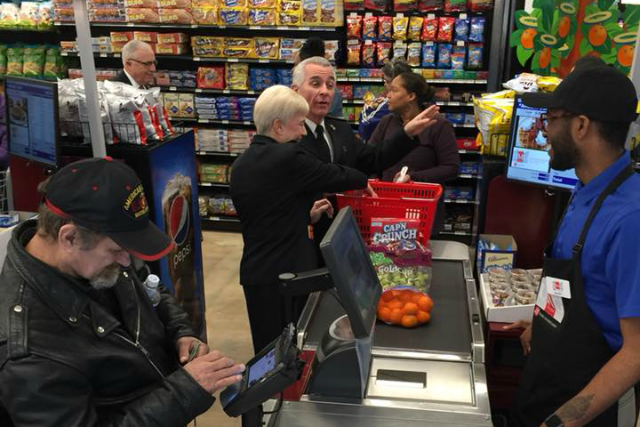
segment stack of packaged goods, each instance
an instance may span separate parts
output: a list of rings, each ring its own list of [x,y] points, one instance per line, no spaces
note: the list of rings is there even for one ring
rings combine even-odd
[[[175,118],[192,119],[196,118],[196,112],[194,98],[193,94],[189,93],[163,93],[163,102],[170,118]]]
[[[0,29],[38,30],[45,30],[49,29],[53,26],[54,12],[54,2],[50,1],[14,1],[12,2],[4,2],[0,4]],[[72,7],[72,0],[64,0],[64,5]]]
[[[201,217],[208,217],[209,215],[216,216],[220,215],[233,216],[238,216],[231,198],[228,195],[218,194],[213,196],[201,195],[199,197],[199,209]]]
[[[120,53],[125,44],[132,40],[138,40],[143,41],[151,45],[157,55],[182,55],[190,52],[189,45],[189,36],[183,33],[167,33],[149,32],[136,31],[132,32],[110,32],[112,51],[114,53]]]
[[[5,75],[15,77],[20,77],[41,78],[54,80],[64,75],[65,68],[58,48],[56,47],[41,45],[6,45],[0,44],[0,76]]]
[[[231,130],[228,132],[229,152],[235,154],[241,154],[248,148],[251,143],[251,141],[256,132],[248,130]]]
[[[104,125],[105,139],[108,144],[119,143],[126,143],[142,145],[161,140],[173,134],[173,130],[162,102],[159,88],[149,90],[137,89],[130,85],[108,81],[98,83],[98,89],[100,112],[101,118]],[[85,125],[88,121],[88,114],[83,80],[79,79],[74,80],[67,79],[58,81],[60,131],[63,137],[82,137],[85,143],[90,142],[89,127]]]
[[[195,100],[195,104],[197,115],[199,119],[214,120],[249,121],[253,121],[253,109],[256,99],[254,98],[238,97],[234,96],[230,97],[213,97],[196,95]]]
[[[225,81],[224,77],[225,73],[225,69],[224,66],[207,66],[205,67],[198,67],[197,74],[197,88],[204,89],[214,89],[221,90],[225,88]]]
[[[105,81],[112,80],[118,75],[118,70],[106,69],[96,69],[96,77],[97,81]],[[80,69],[68,69],[68,79],[77,79],[83,77],[82,70]]]
[[[197,84],[196,72],[187,70],[183,71],[158,71],[154,73],[155,83],[158,86],[170,86],[178,88],[195,88]]]
[[[200,178],[199,182],[204,183],[229,184],[229,164],[204,163],[200,163],[199,170]]]
[[[447,187],[444,192],[444,196],[446,200],[457,200],[472,201],[474,197],[474,192],[473,188],[464,186],[453,186],[451,187]]]
[[[195,23],[191,9],[192,4],[191,0],[88,0],[87,6],[88,6],[89,17],[92,22],[121,22],[155,24],[181,24],[186,25]]]
[[[455,205],[447,207],[447,216],[445,220],[444,229],[446,231],[455,231],[470,232],[472,227],[471,220],[472,222],[472,213],[467,209],[462,206]]]
[[[225,66],[225,79],[226,89],[231,90],[238,90],[243,91],[249,89],[249,65],[244,63],[226,63]]]
[[[92,48],[93,52],[98,53],[113,53],[111,37],[105,36],[102,37],[92,37]],[[60,41],[60,48],[61,52],[66,53],[77,53],[78,49],[77,42],[73,41]]]
[[[250,90],[261,91],[267,88],[276,84],[278,79],[277,74],[275,69],[269,68],[250,68],[249,73]]]
[[[194,129],[194,133],[197,151],[212,152],[222,152],[229,153],[228,130],[222,129],[218,129],[198,128]]]

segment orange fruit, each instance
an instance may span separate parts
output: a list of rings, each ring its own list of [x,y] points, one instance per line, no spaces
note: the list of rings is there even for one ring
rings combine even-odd
[[[558,29],[558,35],[560,38],[564,38],[568,35],[571,25],[571,21],[569,17],[565,16],[561,18]]]
[[[415,292],[412,294],[411,301],[412,302],[417,304],[422,296],[423,296],[423,294],[418,292]]]
[[[420,310],[425,312],[429,312],[432,310],[433,306],[433,301],[429,296],[425,295],[420,298],[418,305]]]
[[[391,314],[391,310],[387,307],[379,307],[377,311],[377,317],[381,320],[387,322],[391,321],[390,320]]]
[[[406,303],[411,301],[412,296],[414,293],[413,291],[406,289],[404,290],[402,290],[398,298],[401,302]]]
[[[591,45],[595,47],[601,46],[606,41],[607,35],[606,29],[602,25],[599,24],[592,26],[588,33],[588,40]]]
[[[422,324],[429,322],[430,318],[431,317],[429,312],[419,310],[416,316],[418,320],[419,323]]]
[[[401,325],[406,328],[411,328],[417,326],[418,322],[418,318],[416,316],[412,315],[406,315],[402,317],[401,321]]]
[[[532,28],[528,28],[522,33],[520,41],[523,48],[528,49],[532,49],[533,47],[533,40],[537,33],[537,31],[536,30]]]
[[[393,299],[387,303],[387,307],[391,309],[391,310],[396,309],[401,309],[404,305],[401,301],[397,299]]]
[[[401,320],[402,320],[403,316],[402,310],[400,308],[396,308],[391,310],[388,321],[393,324],[400,324]]]
[[[403,314],[408,315],[414,315],[418,312],[419,308],[417,304],[412,302],[407,302],[402,309]]]
[[[384,291],[382,294],[381,298],[384,302],[388,302],[394,299],[395,297],[392,291]]]
[[[550,63],[551,59],[551,49],[547,47],[545,47],[542,51],[539,57],[539,64],[540,68],[544,69],[548,67]]]
[[[634,54],[634,49],[633,45],[624,45],[620,47],[617,53],[617,57],[618,61],[622,66],[626,67],[630,67],[632,63]]]

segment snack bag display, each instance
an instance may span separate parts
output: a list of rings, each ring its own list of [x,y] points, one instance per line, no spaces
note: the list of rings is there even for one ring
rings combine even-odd
[[[387,0],[364,0],[364,6],[366,10],[380,11],[384,11],[388,8],[388,4]]]
[[[167,9],[189,9],[193,6],[191,0],[157,0],[157,7]]]
[[[18,26],[19,19],[20,15],[20,9],[18,5],[14,3],[0,3],[0,27],[14,27]]]
[[[463,70],[465,67],[466,49],[464,45],[461,46],[457,45],[453,47],[453,52],[451,56],[451,69]]]
[[[8,48],[6,52],[7,58],[7,63],[6,74],[9,76],[15,76],[19,77],[23,75],[24,48],[20,47],[15,47],[13,46]]]
[[[359,11],[364,10],[364,0],[344,0],[344,9],[347,11]]]
[[[474,12],[482,12],[490,10],[492,10],[494,6],[494,0],[468,0],[467,4],[468,4],[469,11],[470,10]]]
[[[225,73],[226,89],[233,90],[248,90],[248,81],[249,69],[248,64],[238,63],[226,63],[225,66]]]
[[[394,287],[383,291],[377,307],[377,318],[382,321],[388,324],[401,326],[405,328],[411,328],[428,323],[431,318],[431,311],[434,305],[433,300],[427,295],[421,292],[416,291],[410,287]]]
[[[225,72],[224,67],[220,66],[210,66],[206,67],[199,67],[197,73],[197,87],[204,89],[224,89],[224,76]]]
[[[436,68],[436,45],[432,42],[427,42],[423,45],[422,52],[422,67],[427,68]]]
[[[445,12],[462,12],[466,11],[467,4],[467,0],[445,0],[444,8]]]
[[[302,20],[303,24],[313,24],[318,22],[319,18],[318,14],[319,4],[318,5],[319,0],[302,0]]]
[[[277,19],[277,15],[275,9],[250,9],[249,14],[249,25],[262,26],[275,26]]]
[[[277,0],[249,0],[249,6],[254,8],[258,8],[271,9],[276,8],[277,4]]]
[[[443,10],[444,6],[444,0],[418,0],[418,11],[423,12],[430,12],[434,11]]]
[[[218,9],[213,7],[197,7],[192,9],[192,13],[195,23],[202,25],[218,25]]]
[[[301,9],[296,11],[290,11],[286,12],[280,11],[277,16],[277,25],[295,26],[299,26],[301,22],[302,16]]]
[[[392,46],[392,42],[377,42],[376,49],[376,61],[378,66],[382,66],[390,59]]]
[[[393,23],[393,18],[390,16],[379,16],[378,19],[378,41],[392,41]]]
[[[376,46],[371,40],[367,40],[362,46],[362,66],[372,68],[376,65],[376,61],[375,52]]]
[[[343,19],[342,2],[337,0],[320,0],[320,24],[328,26],[341,27],[344,23]]]
[[[420,41],[424,19],[424,18],[418,16],[414,16],[410,18],[408,32],[408,40],[415,41]]]
[[[421,37],[421,41],[425,42],[428,41],[436,41],[439,23],[439,20],[436,18],[431,18],[427,17],[429,18],[424,19],[422,33]]]
[[[126,8],[126,21],[134,23],[161,23],[159,10],[150,8]],[[119,21],[120,9],[115,10],[110,14],[107,13],[108,9],[97,9],[93,11],[96,15],[94,21]]]
[[[376,40],[377,32],[378,18],[374,16],[365,16],[363,20],[363,31],[362,40]]]
[[[7,71],[7,56],[6,54],[7,50],[7,46],[5,45],[0,44],[0,76],[5,75]]]
[[[416,10],[417,8],[417,0],[393,0],[393,5],[394,3],[393,10],[396,12],[412,12]]]
[[[464,18],[460,18],[455,21],[454,41],[468,41],[469,27],[469,23],[468,19]]]
[[[439,17],[439,25],[437,37],[437,41],[442,42],[448,42],[452,41],[453,33],[455,22],[455,18],[447,17]]]
[[[401,41],[395,41],[393,45],[393,53],[392,58],[406,58],[407,54],[407,44]]]
[[[361,59],[360,61],[361,45],[358,40],[347,40],[347,64],[352,65],[360,65]]]
[[[421,42],[413,42],[409,43],[407,51],[407,62],[410,66],[415,67],[419,67],[421,62]]]
[[[437,67],[442,69],[451,68],[451,63],[452,45],[448,43],[442,43],[438,45],[438,60]]]
[[[347,16],[347,39],[360,39],[362,31],[362,24],[363,16],[351,14]]]
[[[243,8],[247,7],[247,0],[219,0],[219,7],[222,8]]]
[[[469,41],[481,43],[484,42],[484,34],[486,22],[486,17],[472,17],[470,21],[470,26]]]
[[[45,60],[45,46],[38,46],[36,47],[28,47],[24,48],[23,61],[23,76],[28,77],[40,77],[43,75]]]
[[[482,44],[469,44],[468,53],[468,63],[467,67],[470,69],[481,69],[483,60],[483,48]]]
[[[279,45],[280,39],[271,37],[259,37],[254,39],[255,41],[255,48],[253,57],[257,59],[277,59],[278,57]]]
[[[393,17],[393,39],[401,41],[407,40],[407,34],[409,22],[409,18],[402,15],[398,15]]]
[[[247,8],[219,8],[219,21],[220,25],[227,25],[232,26],[239,25],[247,25],[248,21],[248,16],[249,14]]]

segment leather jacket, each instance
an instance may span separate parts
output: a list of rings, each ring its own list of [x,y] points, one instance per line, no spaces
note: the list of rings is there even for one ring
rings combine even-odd
[[[125,268],[113,290],[117,302],[110,309],[88,294],[88,282],[68,276],[32,257],[24,247],[36,231],[35,221],[26,221],[14,230],[0,277],[0,425],[85,427],[90,426],[183,426],[210,407],[215,400],[178,364],[175,342],[182,336],[197,336],[188,323],[186,314],[164,288],[161,301],[157,307],[153,307],[134,268]],[[6,414],[12,421],[2,419],[3,407]],[[113,307],[119,307],[121,314],[114,315]]]

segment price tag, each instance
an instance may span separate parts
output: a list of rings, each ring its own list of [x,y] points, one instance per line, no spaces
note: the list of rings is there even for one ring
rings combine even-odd
[[[457,46],[460,47],[464,47],[465,44],[464,41],[459,40],[458,42],[457,40]]]
[[[466,13],[462,13],[459,15],[459,19],[467,19],[467,15]]]
[[[227,61],[232,63],[236,63],[240,61],[236,58],[229,58]]]
[[[311,28],[309,27],[300,27],[299,29],[302,31],[311,31]]]
[[[220,217],[210,217],[210,220],[215,221],[220,221]]]
[[[259,59],[258,62],[261,63],[268,63],[271,61],[264,59]]]
[[[202,89],[198,88],[196,88],[195,91],[197,93],[202,93],[203,91]]]
[[[230,90],[226,89],[222,91],[224,92],[222,93],[226,94],[230,94],[231,92]]]
[[[191,24],[191,28],[198,28],[199,25],[197,24]]]
[[[193,57],[193,61],[198,62],[202,61],[201,60],[201,58],[199,57]]]
[[[202,123],[209,123],[209,119],[200,119],[199,122]]]
[[[135,27],[135,23],[130,22],[126,24],[128,25],[126,26],[131,27]]]
[[[258,26],[249,26],[249,30],[260,30],[260,27]]]
[[[173,92],[177,91],[177,87],[173,86],[170,86],[169,89],[171,91],[175,91]]]
[[[103,58],[106,58],[108,55],[105,53],[100,53],[100,54],[99,56]]]
[[[431,13],[427,15],[427,19],[431,20],[434,19],[435,19],[435,14]]]
[[[114,56],[114,58],[120,58],[121,56],[121,54],[119,53],[115,53]]]
[[[281,31],[285,31],[289,29],[287,26],[277,26],[276,29]]]
[[[224,124],[228,124],[231,122],[228,120],[222,120],[222,123]]]
[[[448,105],[453,106],[459,106],[462,104],[458,102],[449,102]]]
[[[256,93],[254,90],[250,90],[246,92],[248,93],[246,94],[248,94],[252,95]]]

